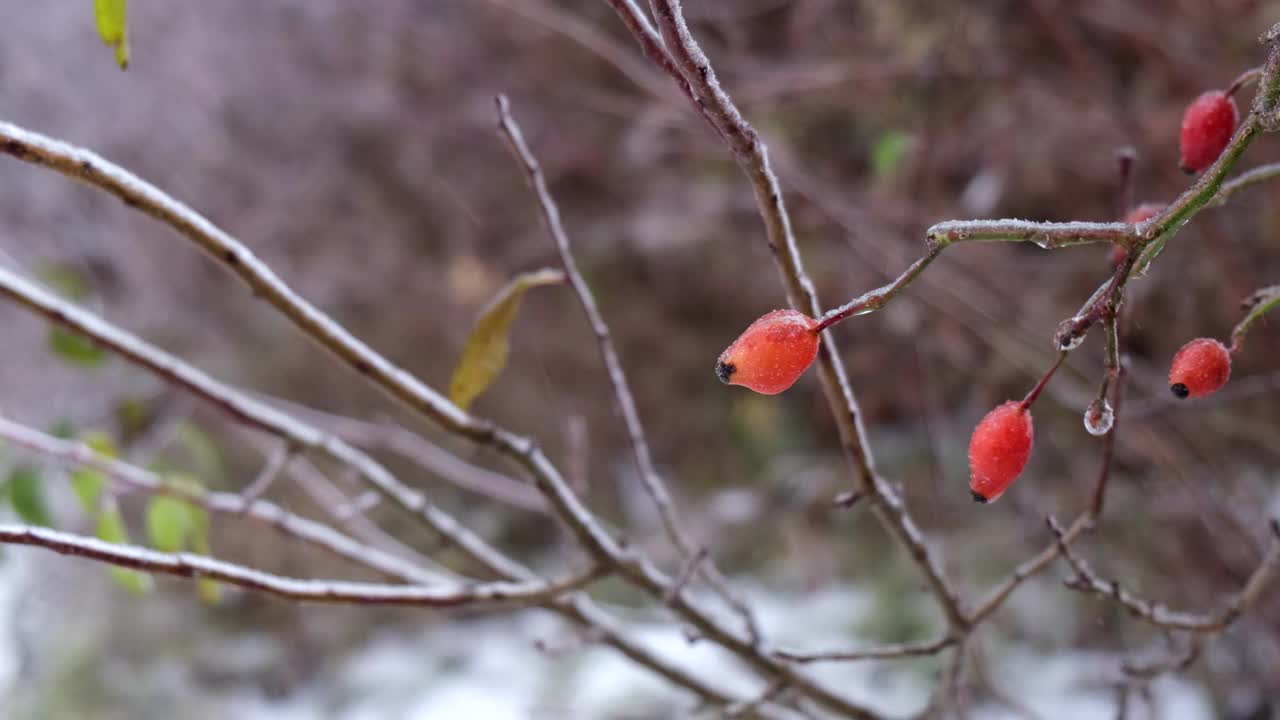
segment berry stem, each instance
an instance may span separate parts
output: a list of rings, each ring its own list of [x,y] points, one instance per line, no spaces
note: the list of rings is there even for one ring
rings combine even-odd
[[[1133,146],[1127,145],[1117,149],[1115,154],[1117,162],[1119,185],[1119,191],[1118,196],[1120,204],[1116,212],[1117,217],[1123,217],[1134,205],[1134,169],[1137,158],[1137,151]]]
[[[1262,65],[1249,69],[1241,73],[1231,84],[1225,91],[1226,96],[1232,96],[1241,89],[1257,80],[1261,76],[1263,69]]]
[[[1230,197],[1241,190],[1252,185],[1267,181],[1280,176],[1280,163],[1269,163],[1251,169],[1224,183],[1211,201],[1206,207],[1217,207],[1225,204]]]
[[[1245,306],[1250,309],[1246,315],[1235,327],[1232,332],[1230,350],[1232,354],[1237,354],[1241,351],[1245,337],[1254,323],[1264,315],[1280,306],[1280,284],[1260,289],[1245,300]]]
[[[1113,380],[1112,373],[1108,372],[1108,378],[1112,380],[1111,385],[1112,427],[1103,439],[1102,458],[1090,505],[1089,516],[1091,522],[1096,520],[1102,513],[1114,455],[1114,450],[1120,422],[1123,387],[1126,371],[1123,360],[1116,365]]]
[[[870,313],[883,307],[901,291],[915,280],[929,264],[941,254],[944,246],[936,245],[931,247],[928,253],[914,262],[897,278],[888,284],[864,294],[839,307],[824,313],[813,330],[818,333],[852,316]]]
[[[1125,223],[1069,222],[1036,222],[1012,219],[987,220],[949,221],[936,224],[927,230],[927,239],[931,247],[937,245],[944,246],[959,242],[1033,242],[1047,249],[1056,249],[1084,244],[1105,243],[1130,244],[1132,237],[1131,227]]]
[[[1050,380],[1062,364],[1069,353],[1068,351],[1060,351],[1055,362],[1040,379],[1032,389],[1025,397],[1020,404],[1020,410],[1026,412],[1038,398]]]

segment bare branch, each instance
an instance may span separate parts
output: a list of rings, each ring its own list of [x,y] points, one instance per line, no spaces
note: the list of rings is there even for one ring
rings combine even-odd
[[[1228,181],[1224,182],[1207,207],[1217,207],[1223,205],[1237,193],[1254,185],[1259,184],[1280,176],[1280,163],[1270,163],[1253,168]]]
[[[202,492],[187,486],[170,483],[157,475],[131,464],[102,455],[85,444],[60,439],[0,416],[0,437],[12,444],[31,450],[67,466],[88,468],[100,472],[112,481],[127,488],[151,494],[164,494],[180,498],[214,513],[235,517],[242,516],[272,528],[283,534],[385,575],[418,584],[456,581],[455,577],[429,571],[388,554],[361,544],[325,525],[289,512],[272,503],[262,500],[247,501],[239,494],[216,492]]]
[[[760,215],[792,308],[820,318],[823,309],[802,263],[778,180],[772,169],[766,145],[723,90],[709,61],[688,29],[678,0],[650,0],[664,48],[655,44],[647,22],[632,3],[610,1],[642,47],[677,83],[688,84],[752,185]],[[824,334],[819,356],[819,375],[845,451],[855,472],[858,489],[866,493],[873,505],[875,515],[905,549],[921,571],[941,605],[950,625],[963,628],[966,619],[957,595],[894,488],[877,475],[857,402],[832,333]]]
[[[164,553],[137,546],[108,543],[97,539],[37,527],[0,525],[0,543],[42,547],[60,553],[147,572],[187,577],[202,577],[296,601],[368,605],[398,605],[439,608],[473,605],[525,605],[536,604],[577,589],[601,577],[603,572],[597,567],[555,582],[493,582],[462,586],[416,586],[289,578],[192,553]]]
[[[295,453],[288,443],[283,443],[268,455],[267,461],[253,481],[241,491],[241,495],[247,505],[263,495],[289,463]]]
[[[935,224],[926,231],[928,245],[945,247],[959,242],[1030,242],[1047,249],[1055,249],[1085,244],[1108,243],[1129,246],[1138,239],[1133,225],[1122,223],[1062,222],[1038,222],[1010,219],[984,220],[950,221]]]
[[[666,533],[684,562],[688,564],[712,586],[741,617],[753,642],[760,642],[760,631],[754,614],[731,589],[727,580],[716,568],[706,549],[699,549],[683,526],[666,484],[655,468],[645,432],[628,382],[608,327],[591,291],[579,269],[557,206],[549,191],[539,163],[528,146],[521,130],[511,113],[508,99],[502,94],[495,99],[499,129],[522,168],[539,204],[545,224],[557,249],[566,277],[586,316],[593,332],[632,446],[635,463],[644,489],[654,503]],[[678,583],[672,588],[678,588],[685,583]]]
[[[1262,561],[1249,577],[1242,590],[1216,611],[1200,613],[1173,611],[1161,605],[1145,600],[1122,588],[1117,582],[1104,580],[1098,577],[1084,560],[1062,542],[1063,533],[1051,517],[1050,525],[1059,539],[1061,553],[1077,575],[1066,584],[1074,589],[1112,599],[1122,605],[1133,615],[1153,625],[1167,629],[1212,633],[1222,631],[1236,620],[1256,602],[1280,567],[1280,521],[1272,521],[1272,542]]]
[[[846,650],[815,652],[800,652],[785,650],[775,651],[774,656],[793,662],[804,663],[843,661],[883,660],[934,655],[956,644],[957,636],[947,635],[935,640],[922,643],[890,645],[869,648],[862,650]]]
[[[1249,310],[1245,317],[1235,326],[1231,335],[1231,353],[1238,353],[1242,350],[1245,338],[1251,327],[1264,315],[1280,306],[1280,285],[1260,289],[1247,298],[1244,304]]]
[[[574,494],[565,479],[533,441],[469,415],[404,370],[397,367],[295,293],[241,243],[160,190],[94,154],[0,122],[0,151],[101,187],[147,213],[173,226],[237,275],[306,335],[352,366],[363,377],[446,431],[491,447],[526,470],[554,510],[598,563],[614,570],[656,598],[662,598],[671,580],[647,560],[627,554]],[[216,381],[191,366],[57,298],[0,267],[0,293],[68,328],[85,336],[220,407],[247,424],[291,440],[301,448],[317,450],[354,469],[382,494],[412,513],[494,575],[522,582],[537,579],[531,571],[498,551],[416,491],[402,484],[371,458],[333,436],[316,430]],[[700,633],[732,651],[764,675],[786,678],[797,691],[828,707],[856,718],[872,718],[876,714],[799,674],[773,658],[747,636],[725,626],[681,592],[669,606]],[[638,658],[665,676],[683,675],[656,656],[643,653],[618,634],[611,642],[629,657]],[[927,552],[913,525],[903,516],[899,499],[885,486],[897,506],[888,513],[905,521],[915,544],[915,559]],[[682,676],[679,684],[722,703],[726,696],[694,678]],[[587,615],[591,607],[557,602],[554,608],[584,622],[601,622],[601,618]]]

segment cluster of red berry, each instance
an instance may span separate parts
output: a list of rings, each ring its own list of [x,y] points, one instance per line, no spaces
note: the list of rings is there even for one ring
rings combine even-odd
[[[791,387],[812,363],[818,353],[822,324],[797,310],[774,310],[755,321],[721,354],[716,365],[716,374],[725,384],[740,385],[765,395],[777,394]],[[986,504],[999,498],[1024,470],[1032,450],[1034,431],[1030,408],[1038,392],[1025,399],[1005,402],[986,414],[975,427],[969,445],[970,487],[973,499]],[[1209,167],[1226,148],[1238,122],[1238,110],[1229,90],[1202,93],[1187,109],[1182,122],[1180,140],[1182,170],[1195,173]],[[1184,345],[1173,358],[1169,375],[1170,389],[1177,398],[1199,398],[1219,390],[1230,376],[1230,351],[1218,340],[1199,338]],[[1133,225],[1151,219],[1164,210],[1165,205],[1149,203],[1134,207],[1122,220]],[[1114,265],[1127,261],[1127,249],[1118,245],[1112,255]]]

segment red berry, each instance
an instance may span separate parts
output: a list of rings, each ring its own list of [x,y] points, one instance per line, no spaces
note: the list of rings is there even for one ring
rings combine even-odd
[[[1185,172],[1191,173],[1203,170],[1215,161],[1229,142],[1238,120],[1238,110],[1234,99],[1223,92],[1215,90],[1203,93],[1187,108],[1182,119],[1180,136],[1181,166]]]
[[[788,309],[772,311],[754,322],[721,354],[716,365],[716,375],[726,384],[741,385],[760,393],[770,395],[779,393],[790,387],[816,358],[819,342],[817,321],[802,313]]]
[[[1212,394],[1225,385],[1229,378],[1231,362],[1228,349],[1218,340],[1207,338],[1199,338],[1186,343],[1174,356],[1169,375],[1170,390],[1179,398],[1197,398]]]
[[[1165,209],[1166,205],[1155,203],[1144,203],[1129,210],[1129,211],[1121,221],[1128,224],[1137,224],[1145,221],[1157,215]],[[1120,245],[1115,245],[1111,254],[1111,264],[1116,267],[1120,266],[1127,258],[1127,249]]]
[[[1123,222],[1130,224],[1135,224],[1143,222],[1153,217],[1163,211],[1166,206],[1158,203],[1144,203],[1131,209],[1123,218]]]
[[[1032,417],[1021,401],[1010,400],[989,412],[977,425],[972,435],[969,448],[970,486],[973,499],[984,504],[998,499],[1020,474],[1029,460],[1034,436]]]

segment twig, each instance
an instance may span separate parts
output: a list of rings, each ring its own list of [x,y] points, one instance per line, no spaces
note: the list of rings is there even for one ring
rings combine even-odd
[[[1117,582],[1103,580],[1096,575],[1084,560],[1074,553],[1062,540],[1064,535],[1060,527],[1050,517],[1050,526],[1054,531],[1060,545],[1061,554],[1075,572],[1075,577],[1066,583],[1070,588],[1112,599],[1124,607],[1133,615],[1155,626],[1171,630],[1184,630],[1202,633],[1214,633],[1225,629],[1243,614],[1258,599],[1280,566],[1280,521],[1272,521],[1271,526],[1273,537],[1270,547],[1239,593],[1232,597],[1218,611],[1198,613],[1173,611],[1139,597],[1121,587]]]
[[[1102,511],[1114,457],[1114,450],[1119,430],[1122,391],[1126,375],[1121,364],[1121,370],[1112,384],[1113,402],[1113,428],[1104,436],[1100,466],[1088,506],[1062,533],[1055,533],[1054,542],[1034,556],[1016,567],[1010,576],[991,590],[969,614],[970,622],[975,626],[999,609],[1012,593],[1024,582],[1038,573],[1050,564],[1083,533],[1091,529]]]
[[[748,717],[764,705],[771,702],[788,689],[788,685],[782,681],[775,681],[756,697],[750,700],[736,703],[726,707],[722,717],[726,720]]]
[[[1235,326],[1231,335],[1231,353],[1238,353],[1242,350],[1245,338],[1251,327],[1264,315],[1280,306],[1280,285],[1260,289],[1253,294],[1243,303],[1249,310],[1245,317]]]
[[[707,57],[689,31],[678,0],[650,0],[660,37],[665,47],[656,62],[678,82],[690,86],[735,159],[749,179],[766,232],[766,238],[782,278],[791,307],[818,318],[823,310],[803,265],[777,177],[772,170],[766,146],[721,87]],[[964,627],[965,619],[959,598],[894,488],[877,474],[858,405],[832,333],[825,333],[819,354],[818,369],[822,385],[839,432],[841,444],[854,469],[858,488],[869,496],[876,516],[920,568],[952,627]],[[652,33],[644,32],[647,23],[631,3],[612,3],[647,54],[654,56],[661,47],[654,47]]]
[[[933,225],[926,231],[926,239],[931,247],[944,247],[961,242],[1031,242],[1047,249],[1055,249],[1085,244],[1108,243],[1128,246],[1136,240],[1134,226],[1122,223],[1065,222],[1036,222],[1012,219],[980,220],[948,221]]]
[[[180,498],[212,512],[234,517],[243,516],[272,528],[283,534],[385,575],[419,584],[456,580],[453,576],[432,572],[355,541],[330,527],[289,512],[270,502],[257,499],[246,504],[239,494],[219,492],[203,492],[187,486],[168,482],[159,476],[129,463],[102,455],[85,444],[60,439],[0,416],[0,439],[35,452],[68,466],[89,468],[101,473],[115,483],[149,494],[164,494]]]
[[[203,577],[295,601],[373,605],[398,605],[443,608],[471,605],[536,604],[577,589],[601,577],[602,571],[597,567],[554,582],[533,581],[524,583],[492,582],[463,586],[415,586],[290,578],[191,553],[164,553],[133,545],[115,544],[92,538],[37,527],[0,525],[0,543],[42,547],[60,553],[147,572],[187,577]]]
[[[243,489],[240,493],[246,507],[253,501],[262,496],[280,474],[288,465],[294,454],[293,449],[286,443],[282,443],[270,453],[267,461],[253,481]]]
[[[539,163],[528,146],[521,130],[511,113],[509,100],[503,94],[495,98],[499,130],[525,172],[526,178],[539,204],[544,222],[556,247],[566,276],[596,338],[600,353],[632,446],[635,463],[644,489],[656,507],[665,531],[683,561],[691,565],[741,617],[753,642],[760,642],[760,631],[754,614],[731,589],[727,580],[716,568],[705,549],[698,548],[683,526],[666,484],[656,470],[641,419],[608,326],[587,283],[580,272],[557,206],[549,191]],[[693,562],[697,555],[703,555],[705,561]]]
[[[452,485],[519,510],[544,514],[549,513],[549,507],[543,496],[528,484],[504,474],[471,464],[405,427],[386,421],[370,421],[334,414],[278,397],[256,394],[261,398],[328,431],[354,445],[370,450],[383,450],[400,456]]]
[[[936,640],[920,643],[879,646],[862,650],[845,650],[818,652],[801,652],[785,650],[774,651],[775,656],[792,662],[803,663],[842,661],[883,660],[934,655],[949,647],[956,645],[958,639],[952,635],[947,635]]]
[[[1180,672],[1191,666],[1198,658],[1203,649],[1206,637],[1202,634],[1192,634],[1188,640],[1185,648],[1180,652],[1155,660],[1145,662],[1125,661],[1120,665],[1124,674],[1132,678],[1143,680],[1150,680],[1162,674]]]
[[[1280,163],[1270,163],[1253,168],[1228,181],[1224,182],[1207,207],[1217,207],[1223,205],[1237,193],[1256,184],[1259,184],[1280,176]]]
[[[628,555],[582,503],[560,473],[533,441],[465,413],[415,377],[397,367],[295,293],[241,243],[172,197],[90,152],[0,122],[0,151],[92,183],[172,226],[227,267],[308,336],[346,362],[364,378],[448,432],[492,448],[527,471],[558,515],[592,556],[656,598],[661,598],[671,580],[646,559]],[[382,494],[413,514],[490,573],[521,582],[537,579],[530,570],[498,551],[414,489],[403,485],[372,459],[337,438],[309,427],[216,381],[187,364],[57,298],[0,267],[0,292],[62,324],[220,407],[241,421],[295,442],[299,447],[318,450],[353,468]],[[876,717],[873,712],[792,671],[747,636],[721,624],[716,618],[681,594],[670,607],[701,634],[722,645],[767,676],[784,677],[799,692],[830,708],[856,718]],[[726,695],[683,673],[650,653],[643,653],[622,635],[611,635],[614,647],[701,696],[723,703]],[[556,602],[553,608],[580,621],[596,623],[604,621],[581,599],[574,603]],[[927,550],[892,490],[884,490],[896,504],[885,514],[903,521],[911,534],[917,561]]]

